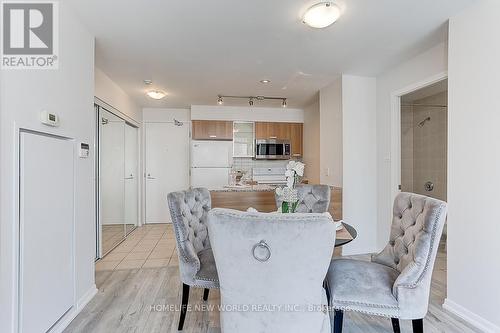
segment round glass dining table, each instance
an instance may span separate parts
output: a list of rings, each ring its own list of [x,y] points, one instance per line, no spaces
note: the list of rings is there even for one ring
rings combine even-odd
[[[344,222],[342,222],[343,227],[346,229],[351,236],[353,238],[347,239],[340,238],[336,238],[335,243],[335,247],[337,247],[345,245],[349,243],[354,240],[357,236],[357,232],[355,228],[348,224]]]

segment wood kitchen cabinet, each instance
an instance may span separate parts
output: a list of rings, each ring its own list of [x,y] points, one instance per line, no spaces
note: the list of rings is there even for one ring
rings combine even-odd
[[[192,120],[192,140],[216,140],[233,141],[233,121],[224,121],[202,120]]]
[[[286,140],[290,140],[291,130],[289,123],[277,122],[255,122],[255,135],[256,139],[271,139]]]
[[[292,157],[301,157],[303,153],[303,124],[301,123],[291,123],[290,126],[290,131],[291,151]]]
[[[295,157],[301,157],[303,153],[303,124],[301,123],[268,122],[255,122],[255,138],[258,140],[267,139],[288,140],[291,142],[292,156]]]

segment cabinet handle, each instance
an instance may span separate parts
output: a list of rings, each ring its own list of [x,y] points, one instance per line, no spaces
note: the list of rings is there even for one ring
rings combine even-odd
[[[298,153],[294,154],[291,156],[298,157],[302,155],[300,154],[296,154]]]
[[[217,138],[217,136],[215,135],[211,135],[208,137],[213,138]]]
[[[277,139],[277,136],[271,136],[268,138],[273,139]]]

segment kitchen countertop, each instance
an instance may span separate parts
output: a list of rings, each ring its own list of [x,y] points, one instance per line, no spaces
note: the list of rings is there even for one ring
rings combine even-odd
[[[226,186],[222,187],[210,188],[210,192],[271,192],[275,190],[277,186],[273,185],[260,184],[258,185],[251,185],[235,186],[237,185],[231,186]]]
[[[285,186],[283,185],[275,185],[263,184],[260,184],[256,185],[244,185],[240,186],[235,185],[231,185],[220,187],[209,188],[209,191],[214,192],[271,192],[275,190],[277,186]],[[330,186],[331,190],[336,190],[341,189],[340,187]]]

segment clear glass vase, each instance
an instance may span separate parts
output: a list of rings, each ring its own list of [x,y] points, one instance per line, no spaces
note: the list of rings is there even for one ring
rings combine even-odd
[[[295,212],[298,202],[299,201],[291,203],[286,201],[284,201],[282,202],[281,211],[283,213],[295,213]]]

